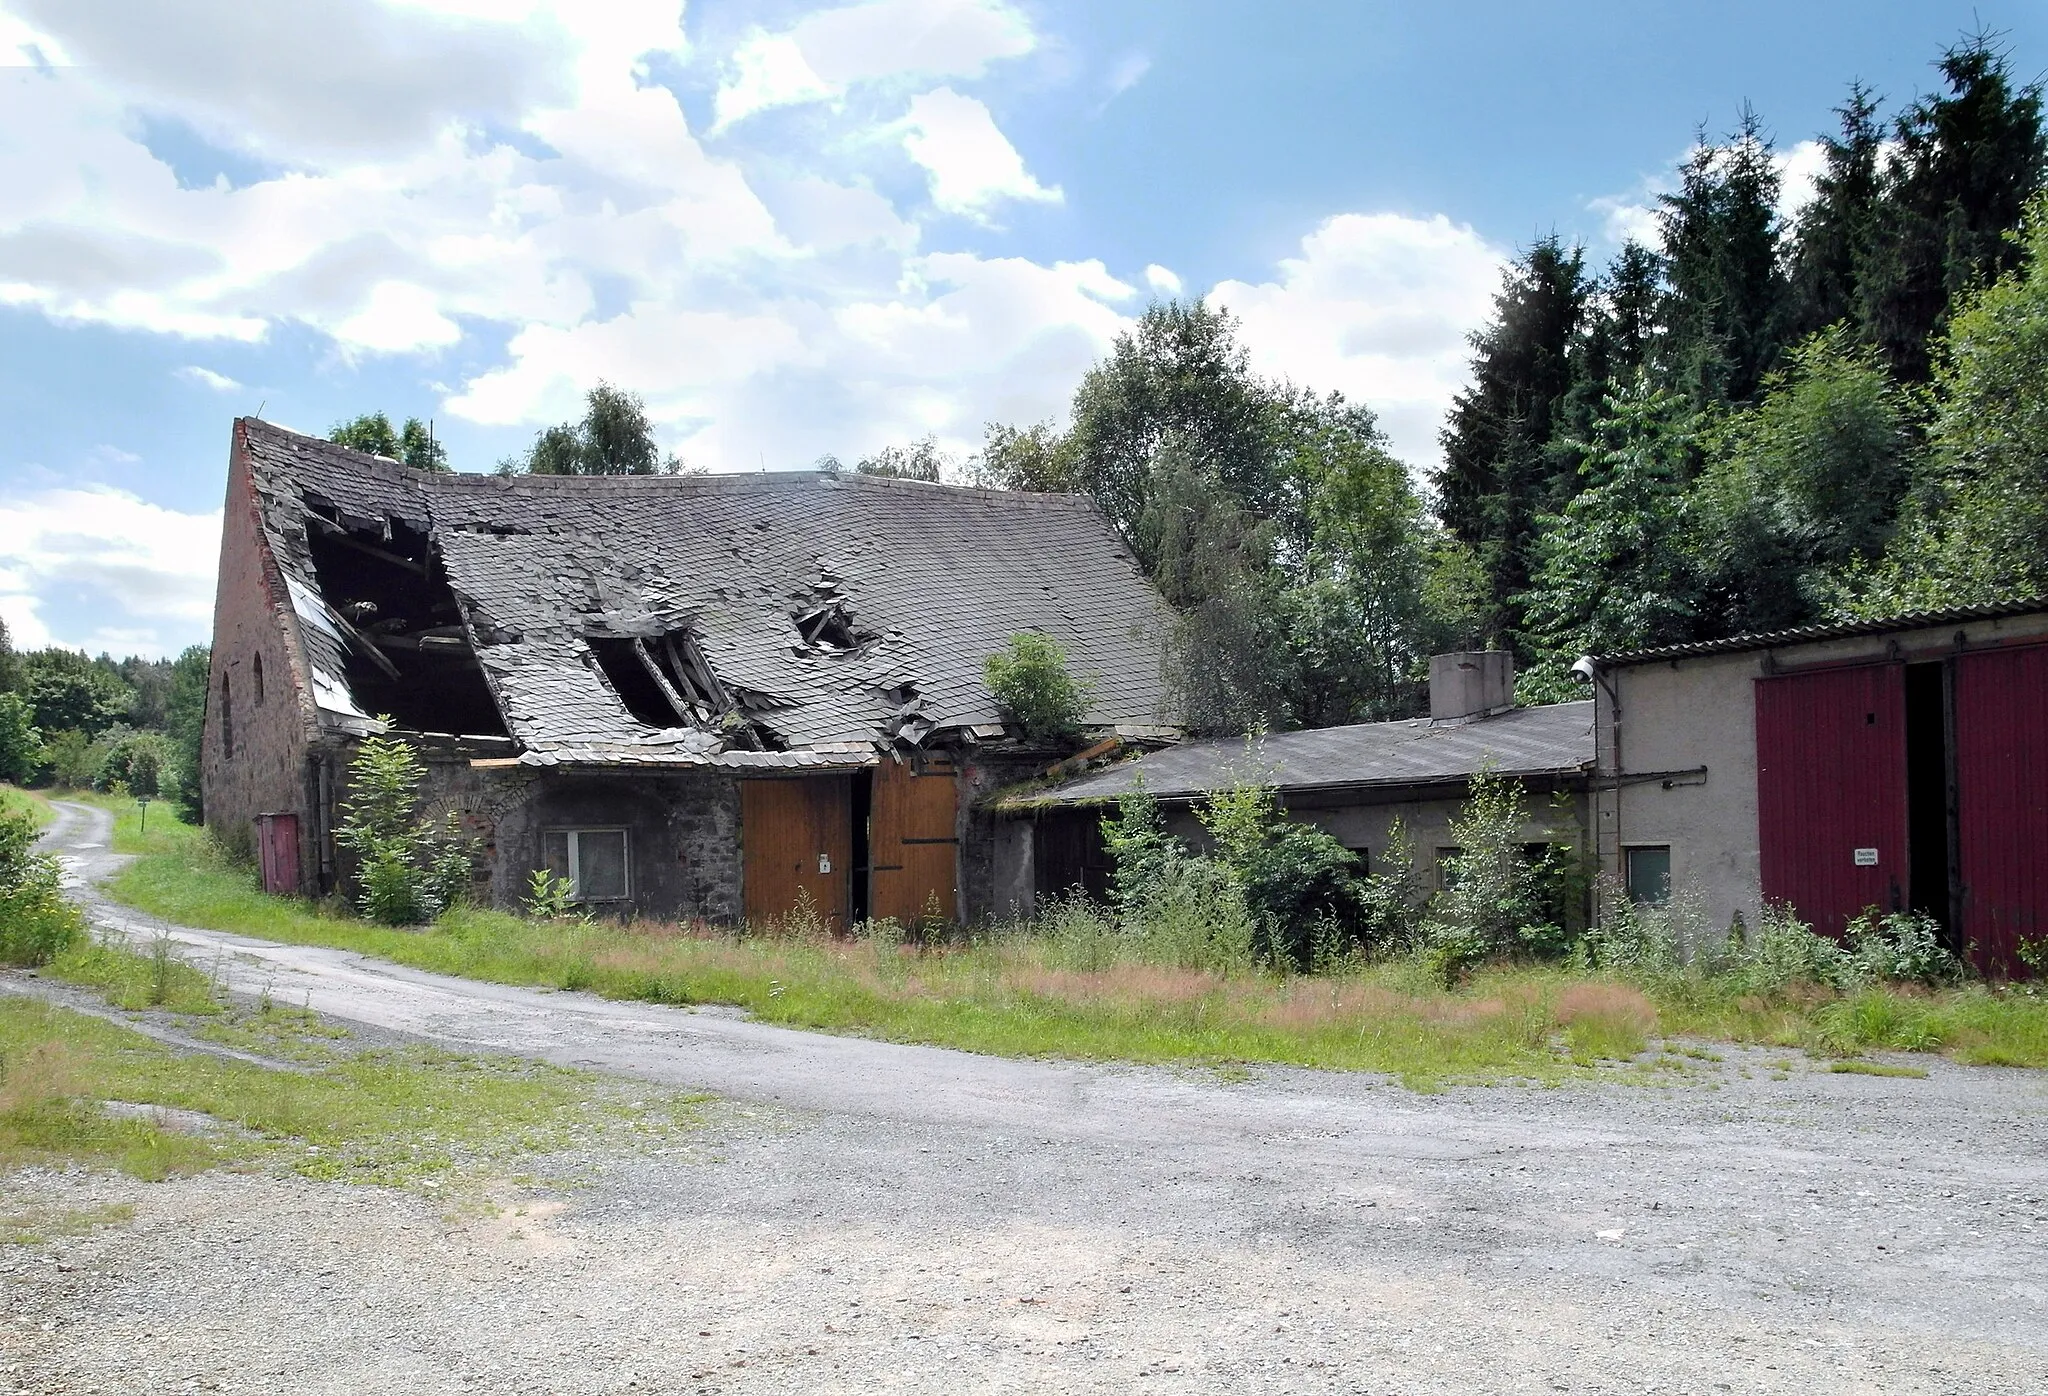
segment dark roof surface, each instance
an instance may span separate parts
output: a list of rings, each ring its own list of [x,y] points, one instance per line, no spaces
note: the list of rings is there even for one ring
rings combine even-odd
[[[1134,789],[1141,777],[1148,793],[1163,799],[1189,798],[1247,780],[1275,784],[1284,791],[1415,785],[1463,781],[1489,763],[1502,775],[1531,776],[1576,773],[1594,761],[1593,702],[1578,702],[1521,708],[1465,723],[1433,724],[1426,719],[1363,724],[1269,735],[1254,741],[1202,741],[1168,748],[1093,772],[1064,785],[1004,802],[1012,807],[1081,804],[1112,800]]]
[[[983,679],[983,660],[1019,631],[1042,630],[1066,647],[1073,672],[1092,683],[1091,722],[1141,726],[1161,723],[1160,650],[1170,615],[1100,511],[1084,497],[981,490],[837,473],[572,478],[427,474],[247,418],[241,423],[265,528],[292,585],[315,677],[321,707],[347,716],[344,641],[322,606],[307,536],[311,512],[388,530],[387,519],[431,536],[509,730],[533,762],[636,762],[751,765],[853,764],[898,728],[912,736],[1000,722]],[[647,726],[633,719],[591,658],[588,635],[648,635],[689,628],[717,677],[758,701],[758,718],[790,751],[727,751],[712,732]],[[871,642],[844,654],[821,653],[797,632],[793,616],[836,601]]]
[[[1685,643],[1592,656],[1598,664],[1612,668],[1676,659],[1777,648],[1784,646],[2009,617],[2048,610],[2048,598],[2035,597],[1969,607],[1903,613],[1895,616],[1733,636],[1718,640]]]

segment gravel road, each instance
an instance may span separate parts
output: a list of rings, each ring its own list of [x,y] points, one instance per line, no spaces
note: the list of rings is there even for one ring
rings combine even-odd
[[[1,1257],[0,1391],[473,1392],[1097,1391],[1366,1392],[2043,1392],[2048,1379],[2048,1076],[1926,1061],[1928,1080],[1830,1074],[1779,1053],[1732,1050],[1668,1086],[1475,1087],[1423,1097],[1371,1076],[1266,1069],[1229,1082],[1205,1072],[1007,1060],[769,1028],[738,1017],[467,983],[330,951],[170,927],[195,961],[220,963],[230,985],[382,1031],[716,1092],[725,1102],[688,1149],[572,1160],[590,1181],[559,1191],[506,1187],[500,1216],[455,1222],[425,1196],[282,1179],[212,1176],[151,1186],[87,1175],[22,1175],[6,1185],[11,1206],[135,1204],[134,1223]],[[115,865],[100,812],[66,804],[48,842],[70,861],[94,920],[145,936],[159,923],[101,900],[89,885]]]

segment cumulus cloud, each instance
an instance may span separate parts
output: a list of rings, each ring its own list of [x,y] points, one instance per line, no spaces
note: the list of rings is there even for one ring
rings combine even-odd
[[[1182,278],[1166,267],[1152,263],[1145,268],[1145,277],[1148,285],[1158,296],[1173,297],[1179,295],[1183,287]]]
[[[978,100],[941,88],[914,98],[904,124],[903,144],[907,153],[928,173],[933,203],[944,211],[984,218],[993,206],[1006,200],[1058,203],[1064,198],[1059,187],[1044,188],[1026,170],[1022,157],[997,126],[988,108]]]
[[[231,377],[197,365],[187,365],[176,370],[174,375],[184,380],[220,392],[240,391],[244,385]]]
[[[167,655],[206,638],[210,625],[222,513],[187,514],[152,504],[127,491],[97,487],[47,489],[0,500],[0,607],[17,646],[61,645]]]
[[[783,32],[754,31],[734,50],[715,100],[716,126],[723,128],[768,108],[838,98],[856,83],[893,79],[971,78],[979,75],[994,61],[1029,54],[1037,42],[1028,21],[1015,7],[1000,0],[874,0],[870,3],[828,9],[808,15]]]
[[[1329,219],[1302,241],[1300,256],[1281,261],[1276,280],[1255,284],[1226,280],[1208,298],[1238,315],[1256,368],[1320,390],[1337,389],[1375,409],[1397,455],[1419,469],[1437,461],[1436,434],[1450,399],[1467,378],[1467,334],[1485,321],[1506,258],[1469,227],[1440,216],[1417,218],[1394,214],[1349,214]]]

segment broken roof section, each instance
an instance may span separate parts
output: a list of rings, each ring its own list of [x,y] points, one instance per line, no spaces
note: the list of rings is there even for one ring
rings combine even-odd
[[[848,767],[872,759],[876,742],[916,745],[1002,721],[983,680],[983,660],[1019,631],[1041,630],[1065,646],[1076,675],[1092,683],[1091,723],[1142,727],[1162,722],[1161,648],[1170,614],[1099,511],[1086,498],[961,488],[897,479],[818,473],[667,477],[501,477],[425,473],[248,418],[238,423],[263,526],[289,586],[324,722],[348,730],[381,711],[410,727],[510,735],[526,763]],[[474,674],[478,693],[453,693],[458,727],[400,710],[427,688],[457,687]]]
[[[1514,708],[1494,716],[1452,724],[1420,719],[1362,724],[1268,735],[1250,741],[1203,741],[1172,747],[1090,773],[1056,788],[1019,794],[998,802],[998,807],[1013,810],[1108,803],[1142,786],[1151,796],[1169,802],[1198,799],[1241,782],[1270,784],[1292,794],[1463,783],[1488,766],[1503,776],[1560,778],[1590,771],[1595,756],[1592,701]]]

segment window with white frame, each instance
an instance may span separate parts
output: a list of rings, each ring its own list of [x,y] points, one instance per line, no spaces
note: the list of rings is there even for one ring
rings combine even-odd
[[[616,902],[630,900],[630,868],[628,832],[622,828],[599,828],[591,829],[544,829],[541,840],[543,866],[553,875],[571,882],[573,899],[580,902]]]

